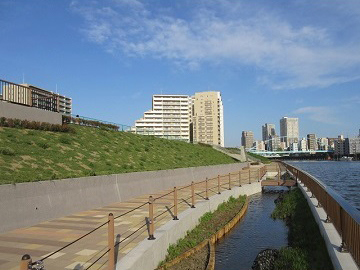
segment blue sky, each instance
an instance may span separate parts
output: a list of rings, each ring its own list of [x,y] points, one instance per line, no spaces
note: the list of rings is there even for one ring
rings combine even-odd
[[[254,0],[250,1],[212,0],[150,0],[146,1],[130,0],[55,1],[37,0],[0,0],[0,78],[21,84],[24,73],[25,82],[55,91],[56,84],[59,92],[73,98],[73,113],[130,125],[151,107],[151,96],[158,93],[187,94],[209,90],[221,91],[224,103],[225,133],[225,145],[230,146],[240,145],[241,130],[253,130],[257,138],[261,138],[261,124],[274,122],[279,133],[279,119],[283,116],[300,117],[300,134],[315,133],[319,136],[357,135],[360,125],[360,4],[358,0],[326,0],[321,1],[301,0]]]

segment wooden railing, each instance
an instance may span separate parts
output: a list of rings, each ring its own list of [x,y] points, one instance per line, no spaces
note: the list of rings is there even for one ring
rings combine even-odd
[[[349,251],[359,267],[360,263],[360,212],[352,206],[333,190],[317,179],[309,174],[295,167],[284,162],[281,162],[286,168],[290,172],[296,177],[296,180],[302,182],[311,193],[311,196],[316,198],[318,202],[317,207],[323,207],[327,215],[326,222],[331,222],[334,226],[341,237],[342,241],[339,245],[340,251]]]

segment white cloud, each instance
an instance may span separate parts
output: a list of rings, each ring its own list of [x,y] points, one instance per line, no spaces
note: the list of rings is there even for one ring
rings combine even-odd
[[[133,57],[151,57],[170,60],[178,65],[185,66],[190,69],[200,68],[205,63],[220,65],[231,62],[237,64],[254,66],[265,73],[257,80],[275,89],[287,89],[311,87],[326,87],[334,84],[347,82],[360,79],[359,74],[353,70],[360,67],[359,43],[354,43],[338,45],[332,38],[327,29],[315,26],[305,25],[296,27],[272,14],[260,11],[252,16],[234,16],[234,12],[241,12],[241,3],[232,9],[232,1],[221,1],[220,9],[223,14],[204,2],[197,12],[189,18],[185,19],[170,13],[147,9],[146,5],[136,0],[113,0],[111,7],[97,4],[85,6],[73,1],[71,8],[86,20],[85,32],[89,40],[105,46],[106,50],[115,53],[119,51]],[[223,15],[227,9],[230,15]]]
[[[295,114],[304,114],[308,115],[311,120],[322,123],[329,124],[339,124],[339,122],[334,115],[334,111],[329,107],[323,106],[311,106],[307,107],[303,107],[298,109],[293,112]]]

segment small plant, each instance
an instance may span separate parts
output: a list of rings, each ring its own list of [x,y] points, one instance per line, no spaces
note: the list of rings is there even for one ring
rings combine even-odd
[[[4,155],[11,156],[15,156],[15,151],[12,149],[8,147],[3,147],[1,148],[0,149],[0,153]]]
[[[69,137],[65,136],[61,136],[59,139],[60,143],[66,144],[70,145],[71,143],[71,141]]]
[[[50,147],[50,145],[46,143],[40,142],[36,144],[38,145],[38,146],[44,149],[46,149]]]

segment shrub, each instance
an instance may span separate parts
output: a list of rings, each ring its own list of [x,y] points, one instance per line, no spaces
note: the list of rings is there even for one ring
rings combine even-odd
[[[12,149],[8,147],[3,147],[1,148],[0,149],[0,153],[4,155],[13,156],[15,155],[15,151]]]
[[[0,119],[0,126],[6,127],[17,128],[22,128],[40,130],[58,132],[69,132],[74,133],[75,131],[74,129],[65,124],[61,125],[57,124],[52,124],[45,122],[28,121],[28,120],[13,119],[2,117]]]

